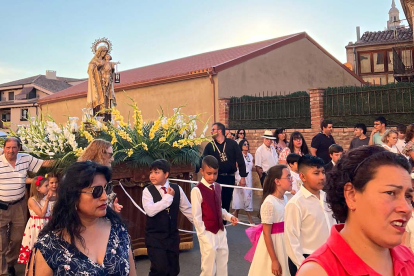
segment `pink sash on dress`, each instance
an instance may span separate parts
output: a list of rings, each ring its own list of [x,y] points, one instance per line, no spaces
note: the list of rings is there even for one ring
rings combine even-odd
[[[247,261],[252,262],[260,236],[263,230],[263,225],[261,224],[259,225],[250,227],[245,230],[246,234],[251,242],[253,246],[251,248],[244,257]],[[277,223],[273,223],[272,227],[271,234],[276,234],[285,232],[284,231],[284,222],[281,222]]]

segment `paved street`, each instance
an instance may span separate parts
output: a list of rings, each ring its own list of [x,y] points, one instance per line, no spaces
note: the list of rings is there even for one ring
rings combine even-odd
[[[227,235],[229,247],[229,261],[228,266],[229,276],[243,276],[248,274],[250,263],[244,260],[244,256],[249,249],[251,245],[244,231],[247,227],[238,225],[234,227],[232,226],[227,227]],[[180,275],[187,276],[195,276],[200,274],[200,264],[201,260],[198,241],[196,235],[194,235],[194,248],[190,250],[185,250],[180,253],[180,265],[181,271]],[[150,264],[149,260],[147,256],[140,256],[136,258],[137,275],[148,275]],[[241,215],[238,217],[244,222],[248,222],[247,216]],[[258,217],[254,218],[255,223],[259,222]]]
[[[229,261],[228,266],[229,276],[243,276],[248,274],[250,263],[244,260],[244,256],[250,248],[251,244],[245,233],[246,226],[238,225],[234,227],[232,226],[226,227],[227,231],[227,236],[229,247]],[[180,265],[181,271],[180,275],[187,276],[195,276],[200,274],[201,260],[197,236],[194,233],[194,248],[190,250],[181,251],[180,256]],[[140,256],[136,258],[137,275],[148,275],[150,264],[150,262],[147,256]],[[261,223],[257,216],[261,201],[261,196],[255,195],[253,197],[254,212],[253,219],[256,224]],[[245,216],[242,210],[238,220],[248,223],[248,219],[246,214]]]

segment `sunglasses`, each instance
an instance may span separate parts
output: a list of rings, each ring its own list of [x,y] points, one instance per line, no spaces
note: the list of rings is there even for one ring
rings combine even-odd
[[[93,198],[96,199],[101,197],[103,193],[104,189],[107,195],[111,194],[113,190],[113,186],[112,181],[109,182],[104,185],[106,186],[94,186],[91,191],[81,191],[81,193],[85,193],[92,194]]]
[[[109,157],[112,158],[114,153],[112,152],[106,152],[104,153],[108,154]]]
[[[245,146],[249,146],[249,144],[247,143],[242,144]]]

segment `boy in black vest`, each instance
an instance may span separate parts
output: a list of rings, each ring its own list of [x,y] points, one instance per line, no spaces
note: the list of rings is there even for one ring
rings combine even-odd
[[[219,165],[217,159],[213,156],[209,155],[204,157],[200,171],[203,176],[202,180],[191,191],[192,210],[194,221],[194,225],[196,229],[200,245],[201,259],[201,272],[200,276],[227,276],[228,248],[226,233],[223,223],[223,220],[231,221],[233,225],[237,225],[238,219],[230,214],[222,208],[221,193],[221,185],[215,182],[217,178]]]
[[[180,271],[179,262],[179,246],[180,240],[177,225],[178,212],[180,211],[193,223],[191,209],[191,205],[182,189],[176,184],[169,183],[168,179],[170,170],[170,164],[165,159],[158,159],[153,162],[150,167],[150,180],[152,184],[146,187],[143,192],[142,199],[143,208],[147,214],[146,218],[145,244],[146,244],[148,256],[151,262],[149,276],[174,276],[178,275]]]

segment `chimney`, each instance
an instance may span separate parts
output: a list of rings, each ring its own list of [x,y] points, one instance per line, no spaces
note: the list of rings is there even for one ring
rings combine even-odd
[[[46,70],[46,78],[48,79],[52,79],[56,80],[57,79],[56,76],[56,71],[50,70]]]
[[[357,38],[357,42],[361,40],[360,31],[360,26],[357,26],[356,28]]]

